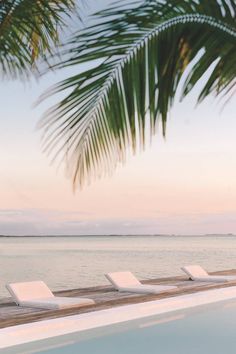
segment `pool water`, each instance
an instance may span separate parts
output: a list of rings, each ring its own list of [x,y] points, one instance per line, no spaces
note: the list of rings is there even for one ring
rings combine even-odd
[[[236,350],[236,300],[232,300],[211,305],[205,305],[191,309],[172,312],[168,314],[149,317],[105,327],[98,329],[75,333],[53,338],[48,340],[40,341],[17,347],[17,353],[73,354],[152,354],[221,354],[225,353],[230,354],[235,354]],[[5,350],[4,353],[15,353],[11,347],[11,351]]]

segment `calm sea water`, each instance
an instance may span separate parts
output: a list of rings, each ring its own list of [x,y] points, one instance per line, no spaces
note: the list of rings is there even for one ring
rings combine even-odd
[[[140,278],[152,278],[164,276],[181,274],[180,267],[187,264],[197,263],[211,271],[232,268],[236,268],[236,236],[135,236],[115,237],[99,236],[97,237],[54,237],[0,238],[0,296],[6,296],[5,283],[9,282],[26,281],[42,279],[48,284],[51,289],[56,290],[106,284],[107,282],[103,275],[107,272],[125,270],[130,270]]]

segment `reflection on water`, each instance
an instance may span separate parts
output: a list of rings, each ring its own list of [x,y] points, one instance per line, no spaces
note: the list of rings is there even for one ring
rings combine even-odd
[[[68,288],[74,288],[106,283],[103,273],[120,270],[131,270],[140,278],[147,278],[181,274],[180,267],[185,264],[198,263],[210,270],[236,268],[236,236],[207,236],[203,237],[195,236],[157,236],[151,236],[103,237],[66,237],[54,238],[50,237],[24,238],[0,238],[0,296],[8,295],[3,286],[8,282],[42,279],[54,290]]]

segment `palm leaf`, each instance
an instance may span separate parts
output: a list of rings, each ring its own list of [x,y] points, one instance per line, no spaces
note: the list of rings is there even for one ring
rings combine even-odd
[[[118,162],[124,162],[127,150],[131,146],[134,152],[140,147],[144,147],[150,140],[160,121],[164,136],[166,131],[167,114],[172,104],[181,78],[187,67],[189,72],[182,88],[182,97],[188,94],[208,69],[212,67],[212,72],[200,94],[199,102],[212,92],[216,95],[233,92],[235,86],[236,64],[235,58],[236,40],[235,18],[236,6],[234,0],[223,1],[212,0],[200,2],[194,0],[184,1],[175,0],[163,1],[149,1],[143,2],[135,1],[129,7],[126,2],[117,3],[111,8],[94,15],[94,25],[74,36],[64,51],[65,59],[58,67],[74,66],[78,73],[60,83],[51,90],[51,94],[70,90],[66,97],[47,112],[41,124],[45,131],[45,149],[50,153],[55,152],[55,156],[65,160],[73,180],[74,186],[114,170]],[[79,66],[84,63],[90,63],[90,68],[82,71]]]
[[[65,19],[75,11],[75,0],[39,0],[35,1],[29,0],[1,0],[0,7],[0,74],[10,77],[16,77],[29,74],[33,68],[37,70],[36,59],[45,59],[47,55],[52,54],[59,41],[59,31],[66,26]]]

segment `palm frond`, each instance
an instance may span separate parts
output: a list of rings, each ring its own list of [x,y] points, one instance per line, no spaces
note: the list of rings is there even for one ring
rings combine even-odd
[[[41,58],[45,59],[46,55],[51,54],[59,40],[59,30],[66,26],[65,19],[73,14],[76,8],[76,0],[39,0],[35,1],[29,0],[1,0],[0,5],[0,76],[6,75],[9,77],[18,77],[23,74],[26,75],[30,73],[32,68],[36,69],[36,60]]]
[[[212,66],[212,72],[199,97],[199,101],[211,93],[218,95],[235,89],[236,64],[235,58],[236,46],[236,31],[235,22],[236,6],[233,0],[211,0],[199,2],[194,0],[185,1],[179,0],[157,1],[150,0],[145,2],[135,1],[129,7],[126,2],[117,3],[111,8],[94,15],[94,24],[72,39],[64,53],[66,58],[58,67],[74,66],[79,72],[60,83],[51,90],[52,94],[68,90],[70,91],[64,99],[48,111],[41,123],[45,130],[45,149],[49,152],[54,151],[66,161],[75,186],[112,170],[117,164],[125,160],[127,148],[132,146],[134,153],[138,146],[144,147],[146,143],[154,133],[159,121],[162,123],[162,131],[165,136],[167,115],[173,102],[180,80],[188,65],[198,59],[191,69],[183,86],[182,94],[183,98],[195,85],[208,69]],[[90,68],[81,72],[80,67],[84,63],[90,63]]]

